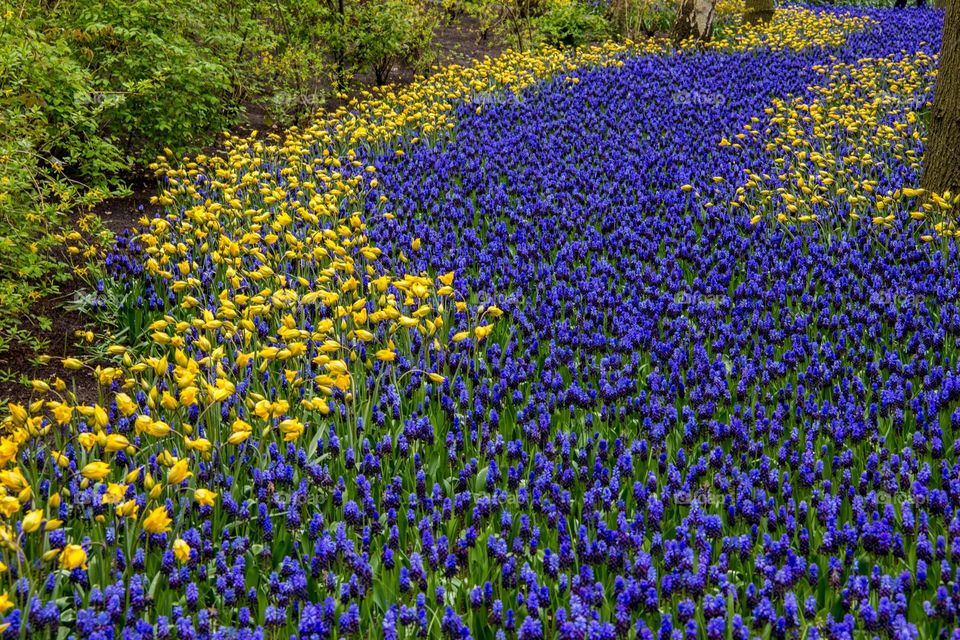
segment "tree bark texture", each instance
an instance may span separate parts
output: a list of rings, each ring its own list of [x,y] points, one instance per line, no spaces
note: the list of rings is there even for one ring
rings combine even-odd
[[[711,37],[715,13],[716,0],[681,0],[674,28],[674,37],[677,42],[693,37],[696,41],[709,41]]]
[[[921,183],[925,189],[938,193],[949,191],[954,194],[960,193],[960,0],[948,0],[938,75],[934,91],[934,102],[930,117],[930,122],[924,158],[924,168]]]

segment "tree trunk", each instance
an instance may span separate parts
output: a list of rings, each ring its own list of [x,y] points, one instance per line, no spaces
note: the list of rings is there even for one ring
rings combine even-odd
[[[924,168],[921,184],[926,190],[942,194],[948,190],[955,194],[960,193],[960,0],[948,0],[943,36],[938,75],[934,91],[934,99],[924,157]]]
[[[711,39],[715,12],[716,0],[681,0],[677,17],[674,27],[674,37],[677,42],[692,38],[698,41],[707,41]]]
[[[744,23],[750,25],[761,24],[767,24],[772,20],[774,13],[774,0],[746,0],[746,9],[744,17]]]
[[[336,77],[337,91],[341,92],[346,90],[346,53],[343,46],[346,36],[346,10],[344,0],[338,0],[337,7],[337,14],[340,31],[339,36],[339,40],[335,54]]]

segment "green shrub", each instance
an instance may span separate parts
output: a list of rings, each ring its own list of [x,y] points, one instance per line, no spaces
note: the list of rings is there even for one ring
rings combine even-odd
[[[552,6],[536,20],[536,37],[540,42],[560,48],[567,47],[578,47],[591,42],[595,42],[604,38],[608,32],[609,26],[605,18],[594,9],[581,2],[573,1]]]
[[[0,4],[3,21],[0,31],[0,353],[5,352],[13,341],[29,341],[32,328],[44,328],[49,320],[29,314],[32,305],[41,298],[56,292],[61,283],[83,273],[82,263],[97,252],[99,229],[93,221],[83,220],[84,232],[74,230],[71,213],[118,192],[117,174],[128,166],[122,151],[97,133],[109,103],[90,99],[95,93],[93,72],[77,60],[62,34],[38,31],[25,14],[6,4]]]
[[[266,113],[268,125],[282,127],[300,123],[320,108],[333,95],[335,80],[332,44],[325,38],[326,21],[331,19],[337,1],[321,2],[313,0],[287,0],[279,1],[243,0],[234,5],[235,17],[226,29],[241,38],[239,47],[234,47],[236,59],[243,61],[234,81],[237,86],[235,101],[263,109]]]
[[[602,8],[607,6],[607,1],[592,4],[582,0],[443,0],[442,5],[448,15],[470,15],[478,21],[483,41],[492,34],[506,45],[521,51],[532,45],[547,44],[558,47],[576,47],[603,39],[613,32]]]
[[[410,0],[382,0],[374,2],[360,2],[349,26],[352,43],[350,58],[358,68],[373,71],[377,84],[387,83],[391,72],[398,64],[405,63],[422,70],[428,67],[432,58],[431,45],[436,19]]]
[[[432,58],[431,44],[437,19],[415,0],[345,0],[330,4],[319,23],[320,31],[329,59],[335,70],[339,85],[345,86],[348,78],[356,74],[371,73],[379,86],[386,83],[394,69],[401,63],[409,64],[418,71],[428,67]]]
[[[156,0],[65,0],[57,6],[54,22],[60,26],[74,52],[75,59],[84,62],[93,75],[91,99],[104,101],[106,107],[100,119],[100,137],[119,147],[132,160],[151,157],[165,147],[180,151],[208,141],[211,135],[231,123],[238,113],[231,106],[230,48],[219,40],[218,24],[207,24],[208,20],[197,15],[196,7],[183,2],[163,2]]]
[[[481,33],[481,40],[485,40],[491,35],[514,49],[522,51],[535,42],[537,22],[557,0],[442,0],[448,15],[469,15],[478,21]]]
[[[55,294],[66,281],[87,277],[87,264],[100,257],[106,234],[95,217],[84,214],[93,204],[124,192],[123,181],[135,165],[144,164],[164,145],[186,150],[211,139],[230,119],[231,76],[221,55],[230,43],[220,36],[205,37],[207,14],[183,2],[97,0],[63,0],[57,3],[0,0],[0,203],[0,354],[16,341],[40,348],[34,329],[47,327],[48,319],[34,315],[34,302]]]
[[[671,31],[675,20],[677,3],[672,0],[611,0],[609,7],[608,15],[612,31],[622,37],[630,38],[647,37],[657,34]]]

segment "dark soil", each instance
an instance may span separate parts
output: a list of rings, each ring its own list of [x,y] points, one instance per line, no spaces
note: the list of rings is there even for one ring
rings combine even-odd
[[[89,355],[80,344],[83,338],[76,334],[90,329],[94,331],[94,340],[102,340],[89,318],[68,308],[76,293],[84,288],[83,281],[75,280],[62,285],[60,294],[39,301],[29,312],[30,318],[47,317],[51,325],[44,330],[38,323],[31,329],[33,340],[12,345],[8,351],[0,354],[0,402],[27,403],[35,399],[29,385],[29,379],[51,380],[55,375],[61,377],[70,389],[75,391],[79,402],[91,403],[97,401],[98,387],[91,370],[69,371],[62,366],[61,358],[76,357],[88,362]],[[491,37],[483,39],[477,19],[461,16],[439,25],[435,33],[433,66],[445,66],[453,64],[465,65],[488,56],[495,57],[506,48]],[[139,218],[155,213],[150,204],[150,199],[158,190],[152,174],[137,174],[127,178],[130,195],[104,201],[93,209],[110,231],[117,235],[137,225]],[[272,125],[263,110],[255,105],[248,105],[243,121],[232,130],[240,136],[254,131],[279,131],[279,127]],[[418,75],[412,66],[406,65],[395,69],[387,79],[391,84],[408,84]],[[372,74],[354,78],[353,95],[376,85]],[[51,358],[45,365],[38,361],[34,344],[48,345],[40,351]],[[331,100],[326,108],[338,107],[342,102]],[[217,147],[207,147],[203,152],[216,153]]]
[[[51,357],[46,364],[41,364],[32,344],[18,342],[11,345],[10,349],[0,356],[0,370],[4,370],[4,377],[0,384],[0,398],[4,404],[14,402],[25,404],[34,399],[29,383],[30,379],[50,380],[55,376],[62,378],[67,384],[68,389],[74,390],[79,401],[94,402],[97,396],[97,385],[90,371],[69,371],[62,366],[61,359],[69,357],[83,357],[83,351],[78,343],[83,339],[76,334],[87,329],[88,319],[78,312],[66,308],[75,293],[83,284],[78,282],[68,282],[62,286],[62,294],[39,300],[29,312],[31,318],[46,317],[50,322],[50,326],[44,330],[40,326],[28,327],[36,341],[47,344],[42,353]]]
[[[156,182],[152,175],[141,174],[126,180],[130,191],[129,195],[123,197],[106,200],[95,207],[93,211],[101,220],[106,228],[116,234],[135,226],[140,218],[150,213],[150,197],[157,195],[158,188]]]
[[[485,57],[495,57],[504,51],[507,47],[492,36],[483,38],[479,21],[469,16],[460,16],[455,19],[439,24],[434,32],[433,51],[434,56],[430,66],[444,67],[455,64],[465,66],[476,60],[481,60]],[[390,84],[406,84],[414,80],[418,71],[409,65],[400,65],[392,71],[387,80]],[[355,77],[359,82],[358,89],[367,89],[376,85],[375,76],[372,73]],[[429,75],[429,70],[421,71],[421,75]]]
[[[481,31],[481,26],[477,19],[467,16],[462,16],[446,24],[442,24],[436,29],[434,43],[436,57],[434,64],[441,66],[446,66],[452,64],[467,65],[474,60],[482,60],[485,56],[495,57],[504,51],[507,47],[490,33],[486,38]]]

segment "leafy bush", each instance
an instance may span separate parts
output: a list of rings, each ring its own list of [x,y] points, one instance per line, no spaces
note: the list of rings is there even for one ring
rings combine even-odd
[[[89,99],[94,93],[94,76],[87,67],[75,60],[65,40],[42,33],[8,5],[2,7],[3,23],[0,29],[0,213],[0,354],[14,341],[23,341],[30,335],[23,322],[29,318],[34,325],[46,326],[48,319],[24,313],[40,298],[56,291],[58,285],[77,274],[69,266],[80,268],[79,262],[98,251],[86,232],[97,231],[95,224],[85,224],[84,235],[71,228],[70,211],[95,203],[117,191],[115,174],[128,166],[121,151],[108,140],[96,135],[108,104]]]
[[[437,19],[423,6],[410,0],[344,0],[327,7],[318,25],[329,58],[335,67],[339,85],[343,86],[351,74],[372,73],[378,85],[385,84],[397,64],[406,63],[419,70],[428,68],[431,58],[430,46]]]
[[[595,9],[581,2],[574,1],[552,6],[537,21],[537,39],[541,42],[558,47],[578,47],[604,38],[610,29],[606,19]]]
[[[206,35],[218,32],[206,30],[206,20],[193,17],[194,9],[183,2],[159,2],[155,0],[72,0],[59,4],[54,20],[63,29],[64,39],[73,50],[75,59],[83,62],[93,75],[90,99],[103,101],[105,108],[99,121],[101,138],[118,147],[133,160],[152,156],[165,146],[180,151],[205,142],[208,136],[229,124],[237,112],[230,109],[231,76],[225,55],[231,48]]]
[[[669,31],[672,27],[676,14],[676,2],[669,0],[612,0],[609,6],[608,13],[611,26],[614,32],[623,37],[635,38],[643,36],[650,36]]]
[[[613,31],[605,13],[610,9],[606,0],[595,2],[588,0],[444,0],[443,5],[449,15],[467,14],[478,20],[481,31],[481,39],[485,39],[491,34],[510,47],[522,52],[531,45],[547,44],[559,47],[575,47],[604,38]]]
[[[372,70],[378,85],[387,82],[392,70],[400,63],[406,63],[420,69],[428,68],[431,57],[430,46],[436,19],[418,6],[406,0],[384,0],[376,2],[361,2],[347,24],[350,31],[348,35],[352,42],[350,58],[358,68]]]
[[[478,21],[481,29],[481,39],[486,39],[489,35],[493,35],[503,42],[519,51],[523,51],[536,40],[537,22],[558,0],[459,0],[453,3],[444,2],[444,6],[448,8],[448,13],[452,15],[463,14],[470,15]]]
[[[677,14],[677,3],[673,0],[611,0],[607,6],[606,14],[612,32],[619,37],[634,39],[641,37],[651,37],[672,31]],[[720,36],[726,29],[738,23],[745,10],[744,0],[718,0],[715,7],[714,38]]]

